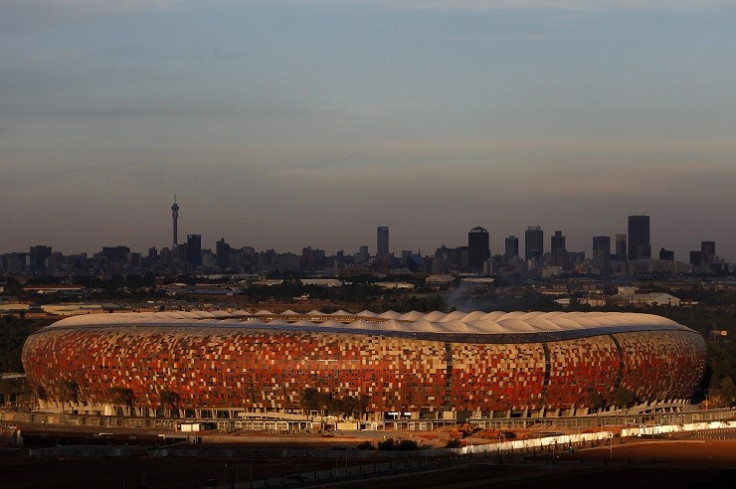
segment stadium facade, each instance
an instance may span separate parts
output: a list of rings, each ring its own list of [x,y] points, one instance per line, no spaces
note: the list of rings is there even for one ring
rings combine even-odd
[[[362,409],[370,419],[380,419],[390,412],[410,413],[411,417],[454,419],[461,413],[476,416],[540,416],[572,411],[585,412],[616,403],[617,392],[625,391],[639,403],[682,404],[690,401],[704,372],[706,349],[702,337],[691,329],[663,317],[634,313],[490,312],[374,313],[367,311],[355,314],[339,311],[330,315],[316,311],[307,314],[235,311],[96,314],[66,318],[30,335],[23,348],[23,364],[43,410],[60,410],[70,406],[79,413],[110,414],[120,411],[120,404],[148,415],[160,412],[173,395],[180,414],[201,417],[243,416],[247,413],[272,412],[294,413],[304,409],[307,389],[336,397],[353,396],[362,399]]]

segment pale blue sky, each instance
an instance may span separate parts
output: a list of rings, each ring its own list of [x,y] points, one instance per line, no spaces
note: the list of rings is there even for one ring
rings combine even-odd
[[[703,240],[716,240],[718,255],[736,261],[736,1],[728,1],[390,1],[307,1],[1,0],[0,9],[0,252],[21,251],[35,244],[47,244],[63,252],[96,251],[102,246],[127,244],[137,251],[170,245],[170,203],[175,192],[180,198],[180,242],[189,233],[201,234],[207,248],[222,236],[233,245],[298,252],[303,245],[352,252],[365,243],[375,252],[375,227],[389,225],[392,251],[464,245],[468,230],[478,224],[490,230],[492,253],[500,253],[505,235],[521,236],[528,225],[541,225],[548,236],[562,229],[569,249],[590,252],[592,235],[625,233],[628,214],[650,214],[653,249],[672,248],[680,261]]]

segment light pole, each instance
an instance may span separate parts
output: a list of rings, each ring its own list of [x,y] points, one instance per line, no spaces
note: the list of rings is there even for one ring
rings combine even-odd
[[[611,433],[610,444],[609,448],[610,452],[610,458],[611,462],[613,460],[612,456],[613,444],[614,437],[613,433]]]

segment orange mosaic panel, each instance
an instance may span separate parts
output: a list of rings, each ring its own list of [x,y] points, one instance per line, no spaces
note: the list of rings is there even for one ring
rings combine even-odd
[[[589,400],[592,392],[600,393],[606,400],[610,400],[610,394],[614,388],[618,376],[620,364],[617,348],[610,336],[597,336],[561,342],[547,343],[550,357],[550,367],[549,384],[545,401],[548,408],[568,408],[574,406],[584,406],[589,404]]]
[[[453,406],[459,411],[471,411],[479,409],[484,411],[531,408],[536,410],[541,403],[545,373],[545,358],[542,345],[538,343],[518,344],[466,344],[454,343],[452,347],[453,364],[451,397]]]
[[[654,332],[640,332],[614,335],[622,348],[624,366],[621,386],[634,392],[637,398],[642,401],[649,401],[686,398],[690,396],[702,376],[705,366],[706,350],[702,338],[691,333],[679,331],[658,331]]]

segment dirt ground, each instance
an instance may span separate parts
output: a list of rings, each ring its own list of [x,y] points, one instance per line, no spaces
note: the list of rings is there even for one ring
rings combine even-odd
[[[447,487],[451,488],[500,487],[542,487],[549,489],[579,487],[614,488],[676,488],[736,487],[736,433],[702,433],[674,439],[615,439],[613,446],[606,445],[553,454],[545,452],[530,456],[481,457],[456,460],[453,465],[438,472],[414,474],[350,484],[350,487]],[[256,480],[331,468],[333,461],[307,457],[282,458],[268,457],[217,458],[204,456],[196,458],[182,457],[153,458],[143,455],[121,458],[111,457],[92,459],[29,457],[27,449],[0,448],[0,488],[27,489],[104,487],[110,489],[147,487],[151,489],[230,487],[238,480],[244,488],[252,476]],[[351,436],[330,438],[269,436],[213,437],[204,447],[229,445],[246,447],[325,446],[355,447],[364,437]],[[420,445],[433,443],[438,447],[449,435],[443,431],[434,433],[371,433],[368,437],[375,441],[384,436],[414,438]],[[62,440],[70,433],[56,432],[52,435]],[[348,487],[341,483],[334,487]],[[123,437],[130,434],[117,433]],[[136,440],[144,443],[140,436]]]

